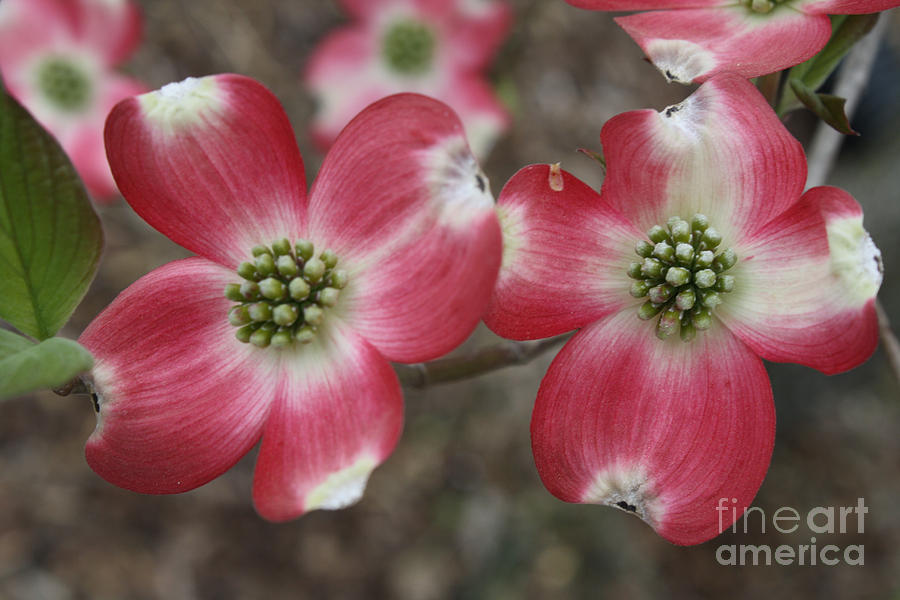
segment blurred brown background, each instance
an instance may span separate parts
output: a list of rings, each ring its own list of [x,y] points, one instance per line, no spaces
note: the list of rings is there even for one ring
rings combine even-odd
[[[249,501],[254,452],[223,477],[191,493],[164,497],[143,496],[115,488],[94,475],[83,461],[82,446],[96,423],[89,399],[44,394],[7,402],[0,425],[0,600],[147,599],[266,599],[619,598],[900,598],[900,423],[900,395],[880,349],[867,364],[848,374],[830,377],[793,365],[769,365],[778,411],[778,434],[772,466],[755,503],[770,515],[780,506],[794,507],[803,515],[814,506],[852,506],[862,497],[869,508],[864,534],[819,535],[817,544],[865,544],[865,566],[719,566],[715,553],[720,544],[808,544],[811,533],[803,525],[796,534],[727,534],[696,548],[670,546],[639,521],[613,509],[562,504],[543,489],[533,465],[528,434],[531,405],[550,357],[467,382],[407,394],[407,428],[395,454],[375,472],[362,503],[346,511],[313,513],[289,524],[271,525],[256,516]],[[491,74],[497,84],[514,92],[515,124],[484,165],[496,193],[517,169],[529,163],[563,161],[563,166],[596,186],[601,182],[598,168],[574,149],[597,147],[601,125],[617,112],[644,107],[661,108],[686,96],[688,89],[666,84],[607,14],[579,11],[558,0],[515,0],[516,25]],[[154,87],[189,76],[231,71],[259,78],[280,97],[294,125],[311,181],[321,161],[304,131],[314,106],[298,80],[301,67],[318,39],[344,19],[331,0],[143,0],[146,41],[127,68]],[[867,227],[884,254],[887,275],[880,295],[895,323],[900,324],[900,169],[900,116],[900,20],[895,13],[876,65],[876,74],[854,122],[862,137],[848,141],[830,181],[850,191],[865,207]],[[98,279],[65,334],[73,337],[125,286],[155,267],[187,253],[139,221],[123,201],[101,209],[108,245]],[[807,134],[810,120],[801,113],[791,120],[799,135]],[[491,334],[480,330],[471,344],[491,343]]]

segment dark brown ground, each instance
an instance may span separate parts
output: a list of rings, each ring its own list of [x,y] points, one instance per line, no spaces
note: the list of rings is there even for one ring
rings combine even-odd
[[[612,509],[562,504],[543,489],[532,463],[527,426],[537,386],[550,358],[470,381],[407,395],[407,429],[395,454],[374,474],[363,502],[345,511],[313,513],[289,524],[272,525],[255,516],[250,501],[253,454],[210,485],[180,496],[148,497],[117,489],[93,474],[83,460],[82,446],[96,422],[88,399],[44,394],[7,402],[0,426],[0,600],[120,599],[253,599],[626,598],[900,598],[900,484],[899,393],[880,350],[866,365],[848,374],[831,377],[797,366],[770,365],[778,412],[778,437],[771,469],[755,503],[769,514],[784,505],[804,513],[814,506],[854,505],[861,496],[869,508],[864,534],[819,535],[817,544],[865,544],[865,566],[722,567],[714,557],[719,544],[808,544],[811,534],[804,526],[795,534],[729,534],[696,548],[671,547],[638,520]],[[560,0],[516,0],[517,23],[492,76],[516,89],[516,125],[484,165],[496,191],[521,165],[562,160],[566,168],[597,185],[601,177],[592,162],[574,152],[580,146],[597,147],[601,125],[617,112],[649,106],[659,109],[686,96],[685,88],[668,86],[606,14],[577,11]],[[311,180],[320,161],[304,131],[314,105],[297,80],[300,68],[316,41],[343,18],[328,0],[144,0],[147,40],[128,68],[154,87],[189,76],[234,70],[260,79],[279,95],[295,125]],[[852,192],[867,209],[867,226],[884,253],[887,272],[882,297],[895,321],[900,323],[898,173],[900,84],[897,15],[857,121],[863,137],[848,144],[832,180]],[[101,210],[109,243],[97,282],[66,333],[74,337],[115,294],[150,269],[186,253],[142,223],[123,202]]]

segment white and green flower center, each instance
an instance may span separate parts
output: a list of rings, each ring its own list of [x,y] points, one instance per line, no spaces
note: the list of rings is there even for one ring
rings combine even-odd
[[[734,277],[724,273],[736,264],[737,256],[731,248],[717,251],[722,241],[722,235],[709,224],[709,220],[705,215],[695,214],[690,223],[676,216],[669,219],[666,227],[654,226],[647,233],[650,241],[640,240],[634,248],[643,261],[630,263],[627,273],[634,281],[629,292],[636,298],[649,297],[637,312],[640,319],[649,320],[659,315],[656,330],[656,336],[663,340],[679,332],[683,341],[688,342],[695,338],[697,330],[707,330],[712,324],[712,310],[722,302],[722,295],[732,291],[735,285]]]
[[[788,3],[791,0],[744,0],[744,3],[752,12],[760,14],[768,14],[779,5]]]
[[[48,103],[62,111],[69,112],[77,112],[87,107],[91,98],[92,90],[91,78],[83,67],[68,59],[61,57],[54,57],[45,60],[38,66],[36,76],[38,89]]]
[[[229,310],[228,321],[237,328],[236,336],[239,341],[261,347],[287,347],[297,342],[304,344],[311,343],[325,319],[326,311],[337,304],[341,291],[348,283],[347,271],[337,268],[338,258],[333,251],[326,250],[316,257],[313,243],[307,240],[299,240],[293,246],[285,237],[272,243],[271,247],[259,245],[252,249],[253,261],[240,264],[236,272],[245,281],[226,285],[225,297],[239,303]]]
[[[432,64],[436,42],[434,34],[426,25],[416,21],[409,20],[395,23],[388,28],[382,40],[382,51],[384,59],[390,70],[405,75],[417,75],[428,71]]]

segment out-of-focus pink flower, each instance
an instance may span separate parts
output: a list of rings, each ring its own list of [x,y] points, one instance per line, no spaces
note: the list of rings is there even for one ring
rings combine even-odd
[[[900,0],[566,0],[570,5],[591,10],[612,11],[655,10],[650,12],[615,18],[616,22],[637,42],[651,61],[669,80],[683,83],[704,81],[720,72],[733,72],[749,78],[780,71],[809,59],[824,47],[832,33],[828,14],[862,14],[883,11],[900,5]]]
[[[564,501],[613,505],[639,515],[666,539],[679,544],[695,544],[716,536],[750,505],[767,471],[775,436],[772,390],[761,359],[801,363],[830,374],[856,367],[874,352],[878,337],[874,298],[881,282],[880,254],[863,228],[861,208],[844,190],[820,186],[803,193],[807,169],[801,145],[789,134],[752,84],[736,75],[721,75],[704,84],[688,99],[661,112],[642,110],[616,116],[605,125],[600,136],[609,169],[600,194],[557,167],[539,165],[523,168],[502,190],[498,205],[505,246],[500,278],[484,322],[498,334],[515,339],[536,339],[580,329],[555,358],[539,389],[531,427],[534,456],[545,487]]]
[[[93,375],[99,406],[98,426],[86,445],[87,462],[100,476],[121,487],[147,493],[175,493],[198,487],[227,470],[262,437],[253,490],[257,511],[270,520],[286,520],[317,508],[335,509],[354,503],[362,494],[370,472],[390,454],[400,434],[404,417],[399,383],[388,361],[416,362],[440,356],[462,342],[478,323],[491,293],[501,259],[501,235],[487,183],[467,145],[461,123],[445,104],[413,93],[389,97],[367,108],[339,135],[307,197],[304,168],[289,121],[277,99],[257,82],[237,75],[220,75],[166,85],[161,90],[120,102],[109,115],[105,135],[110,164],[121,192],[137,213],[162,233],[200,256],[166,264],[131,285],[86,329],[80,340],[95,356]]]
[[[60,143],[69,156],[91,194],[98,200],[108,199],[117,192],[103,149],[103,125],[109,110],[121,99],[147,91],[144,85],[134,79],[117,74],[113,69],[130,55],[139,41],[141,24],[138,9],[129,0],[1,0],[0,5],[0,70],[7,88]]]
[[[465,127],[471,147],[477,156],[485,156],[497,138],[509,126],[509,115],[492,91],[484,72],[508,30],[512,15],[509,5],[499,0],[340,0],[344,8],[354,22],[332,33],[322,41],[311,57],[305,72],[305,81],[317,98],[319,110],[312,126],[313,139],[324,149],[333,142],[341,130],[358,111],[381,97],[400,92],[416,92],[437,98],[447,103],[458,113]]]

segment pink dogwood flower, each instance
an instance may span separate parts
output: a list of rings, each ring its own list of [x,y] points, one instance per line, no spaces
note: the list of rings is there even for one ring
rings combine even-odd
[[[91,195],[101,201],[115,195],[116,188],[106,160],[103,144],[103,125],[109,110],[120,100],[146,91],[145,85],[112,70],[133,52],[140,39],[141,20],[136,6],[127,0],[1,0],[0,5],[0,70],[7,88],[60,143],[69,156]]]
[[[200,255],[164,265],[135,282],[93,321],[79,339],[95,356],[93,375],[99,421],[85,448],[88,464],[102,477],[118,486],[144,493],[176,493],[200,486],[227,470],[262,438],[253,482],[253,501],[261,516],[278,522],[311,510],[341,508],[359,500],[371,471],[390,454],[402,430],[403,410],[400,385],[388,361],[417,362],[442,355],[463,341],[480,320],[499,268],[503,244],[488,183],[468,148],[461,124],[447,105],[413,93],[388,97],[365,109],[338,137],[307,196],[304,168],[290,124],[278,100],[257,82],[236,74],[185,80],[119,103],[109,115],[105,136],[112,171],[125,198],[140,216],[171,240]]]
[[[571,5],[586,9],[606,11],[626,11],[649,10],[654,11],[616,18],[616,22],[637,42],[646,55],[668,80],[683,83],[704,81],[720,72],[733,72],[749,78],[779,71],[803,62],[815,55],[826,45],[831,34],[830,14],[862,14],[880,12],[900,5],[898,0],[565,0]]]
[[[509,28],[512,14],[507,3],[496,0],[341,0],[340,4],[354,20],[351,24],[335,31],[323,40],[310,58],[303,78],[320,105],[312,127],[312,134],[319,147],[327,148],[350,119],[365,106],[384,96],[400,92],[417,92],[437,98],[449,104],[460,116],[472,148],[477,156],[486,156],[497,138],[508,126],[510,120],[507,112],[494,95],[484,73]]]
[[[618,115],[605,125],[600,136],[609,169],[600,194],[557,166],[537,165],[524,168],[502,189],[498,205],[505,246],[502,267],[485,321],[497,334],[514,339],[538,339],[580,329],[555,358],[540,387],[531,423],[534,458],[547,490],[565,501],[613,505],[638,515],[666,539],[678,544],[696,544],[716,536],[750,505],[766,473],[774,444],[775,422],[771,385],[761,360],[802,363],[831,375],[857,366],[873,353],[878,339],[874,300],[881,281],[880,254],[863,228],[861,208],[847,192],[828,186],[803,191],[807,171],[803,152],[750,82],[732,74],[707,81],[688,99],[661,112],[641,110]]]

